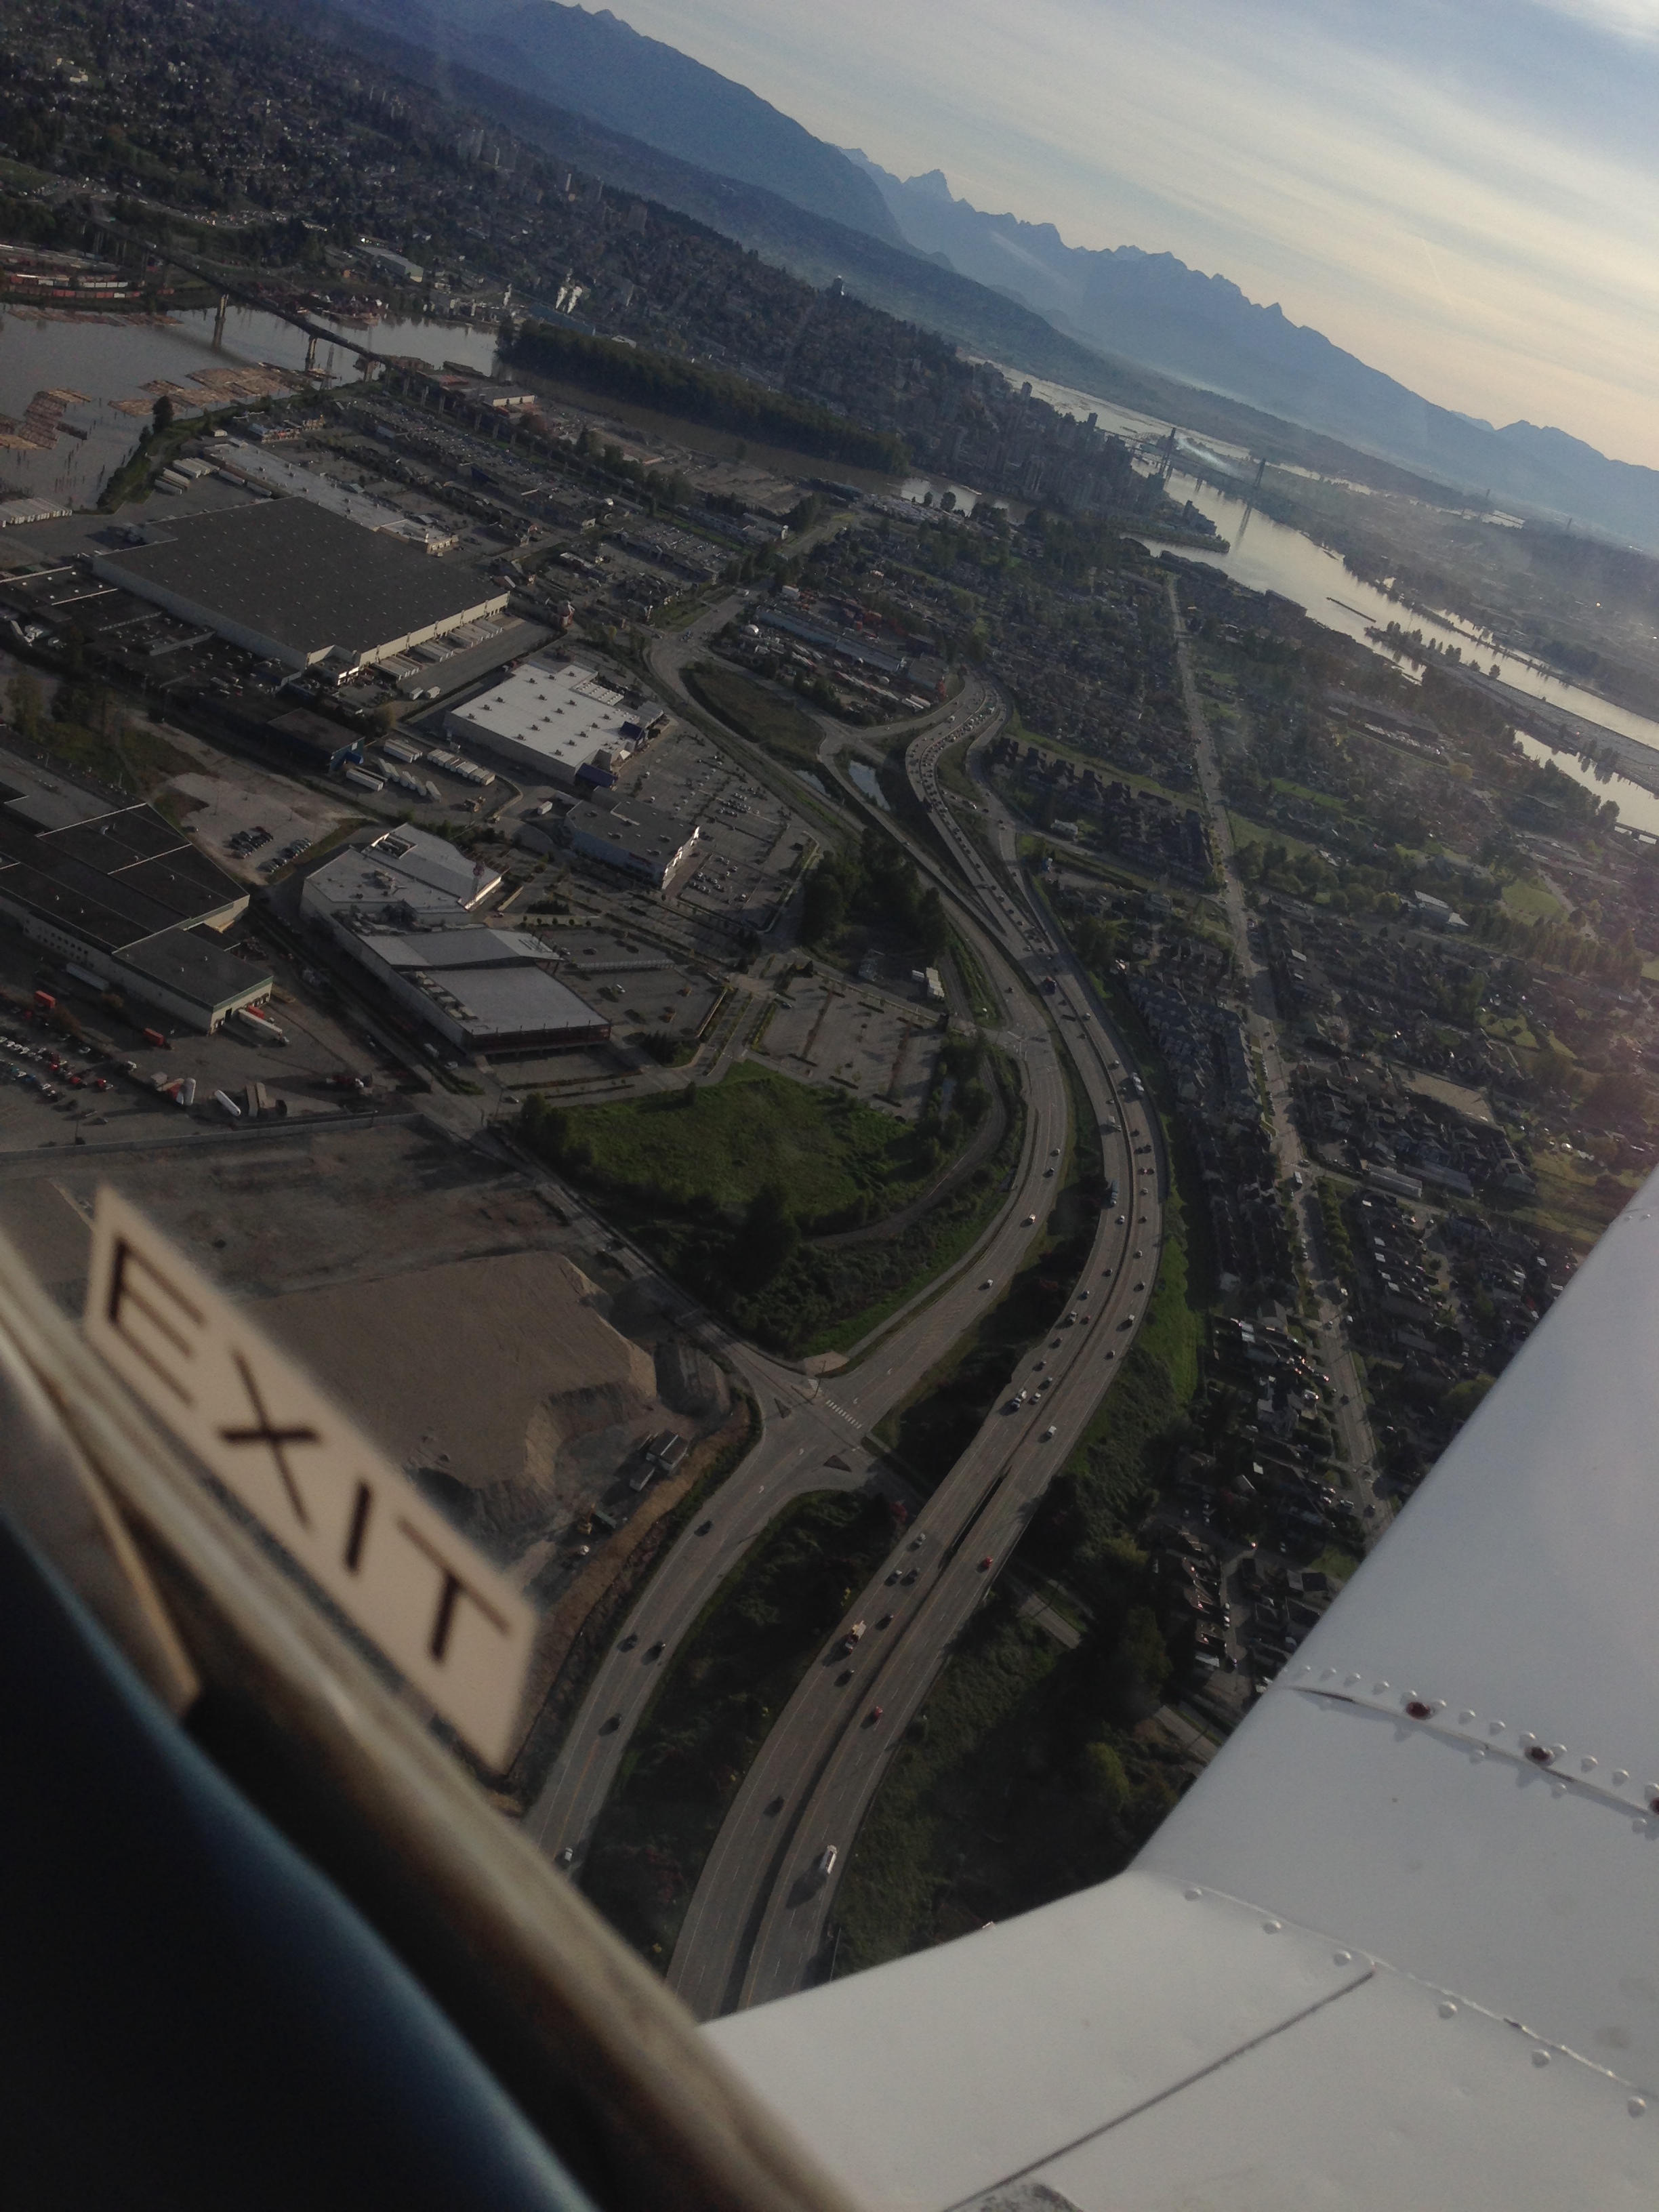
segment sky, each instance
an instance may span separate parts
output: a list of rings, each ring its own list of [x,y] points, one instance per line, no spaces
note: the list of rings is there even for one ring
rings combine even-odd
[[[1068,244],[1168,251],[1206,273],[1218,273],[1438,403],[1501,425],[1517,419],[1562,428],[1619,459],[1659,466],[1659,0],[618,0],[619,16],[750,87],[831,143],[857,147],[900,177],[940,167],[956,194],[983,210],[1054,223]]]

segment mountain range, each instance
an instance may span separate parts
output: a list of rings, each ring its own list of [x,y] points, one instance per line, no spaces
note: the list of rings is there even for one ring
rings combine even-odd
[[[1659,550],[1659,471],[1613,460],[1565,432],[1520,422],[1498,428],[1439,406],[1218,275],[1201,274],[1168,253],[1068,246],[1054,225],[986,213],[956,198],[938,168],[902,180],[861,155],[831,147],[755,94],[665,43],[642,36],[612,14],[547,0],[333,0],[347,35],[545,148],[698,218],[818,284],[840,276],[860,296],[1006,363],[1279,458],[1341,474],[1357,453],[1387,465],[1364,471],[1372,483],[1440,483],[1555,518],[1571,518],[1648,550]]]
[[[1659,545],[1659,471],[1610,459],[1564,432],[1517,422],[1500,429],[1436,404],[1337,346],[1316,330],[1292,323],[1277,305],[1258,306],[1224,276],[1204,276],[1168,253],[1151,254],[1132,246],[1102,250],[1067,246],[1054,227],[982,212],[953,196],[939,169],[902,180],[856,152],[850,155],[878,185],[906,242],[1032,308],[1084,343],[1343,440],[1434,477],[1560,517],[1577,517],[1650,546]]]

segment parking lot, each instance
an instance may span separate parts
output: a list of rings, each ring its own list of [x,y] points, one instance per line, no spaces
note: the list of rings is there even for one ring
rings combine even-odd
[[[806,1080],[836,1083],[872,1103],[881,1103],[914,1121],[920,1116],[932,1089],[934,1067],[944,1034],[936,1018],[913,1018],[856,988],[822,977],[794,979],[753,1052],[776,1063],[785,1072]]]
[[[702,834],[696,866],[674,884],[671,901],[691,912],[742,923],[762,933],[769,929],[793,888],[812,834],[807,823],[705,741],[678,730],[646,749],[625,774],[617,799],[634,798],[680,820],[699,824]]]

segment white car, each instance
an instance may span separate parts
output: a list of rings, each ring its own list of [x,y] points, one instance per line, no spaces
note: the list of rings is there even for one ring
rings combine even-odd
[[[1053,1439],[1056,1433],[1056,1427],[1051,1424],[1042,1433],[1041,1441],[1048,1441]]]

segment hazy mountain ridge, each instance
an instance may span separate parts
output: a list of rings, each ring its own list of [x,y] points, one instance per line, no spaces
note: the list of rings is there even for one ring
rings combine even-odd
[[[905,240],[921,252],[945,256],[953,268],[1028,305],[1087,344],[1347,441],[1398,462],[1505,500],[1579,519],[1650,547],[1659,547],[1659,471],[1610,459],[1567,433],[1518,422],[1501,429],[1434,404],[1284,314],[1280,307],[1256,305],[1229,278],[1197,272],[1170,253],[1067,246],[1054,225],[987,214],[953,197],[938,169],[902,180],[849,149],[878,187]]]
[[[608,9],[592,11],[557,0],[337,0],[346,13],[459,65],[628,134],[682,160],[775,192],[799,206],[896,245],[900,235],[878,189],[860,167],[749,89],[660,41],[643,36]]]

